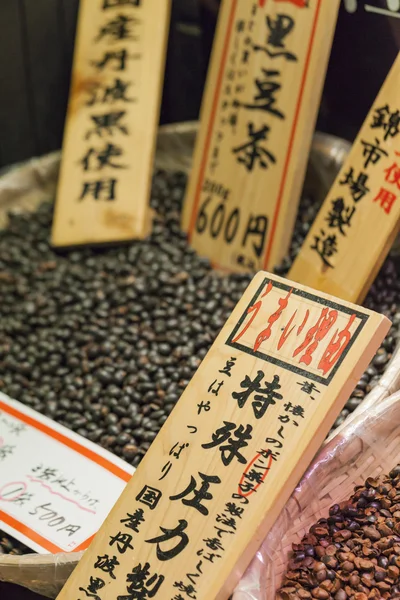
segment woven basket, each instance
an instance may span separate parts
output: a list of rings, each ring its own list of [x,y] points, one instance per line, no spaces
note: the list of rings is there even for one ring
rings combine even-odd
[[[288,556],[292,543],[300,543],[302,538],[319,518],[328,516],[330,506],[348,499],[352,494],[355,486],[364,483],[368,477],[375,477],[382,473],[388,473],[396,464],[400,463],[400,391],[367,410],[361,411],[326,443],[314,460],[297,488],[281,513],[236,590],[232,600],[274,600],[287,565]]]
[[[0,227],[7,223],[7,211],[32,211],[43,201],[52,201],[55,197],[61,154],[57,152],[41,158],[33,159],[25,164],[16,166],[4,173],[0,180]],[[0,580],[17,584],[54,599],[79,560],[81,554],[72,553],[56,555],[28,555],[22,556],[0,555]],[[306,191],[312,193],[317,202],[322,202],[345,158],[351,146],[343,140],[317,133],[314,137],[305,185]],[[176,125],[161,127],[158,134],[155,164],[156,169],[189,173],[191,168],[193,150],[198,127],[197,123],[185,123]],[[385,373],[380,383],[363,402],[363,407],[371,409],[400,387],[400,357],[397,353]]]

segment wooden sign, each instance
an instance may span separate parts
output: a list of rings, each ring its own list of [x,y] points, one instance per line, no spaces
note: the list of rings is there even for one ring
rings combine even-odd
[[[182,226],[188,233],[192,246],[202,255],[209,257],[215,266],[235,271],[248,271],[274,267],[285,255],[290,241],[305,173],[310,146],[339,6],[339,0],[224,0],[222,4],[205,97],[202,108],[201,125],[196,147],[193,169],[184,206]]]
[[[67,246],[121,241],[145,237],[150,227],[149,199],[163,78],[169,20],[170,0],[81,0],[70,99],[64,138],[61,168],[52,235],[52,245]]]
[[[324,439],[339,412],[389,329],[390,323],[385,317],[260,271],[254,278],[117,503],[59,596],[59,600],[134,600],[138,598],[154,598],[162,600],[226,600]]]
[[[400,53],[366,119],[347,159],[325,201],[290,272],[289,278],[350,301],[362,302],[389,251],[399,229],[400,220]]]

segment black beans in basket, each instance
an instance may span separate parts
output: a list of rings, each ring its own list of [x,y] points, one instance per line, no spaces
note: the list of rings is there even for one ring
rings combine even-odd
[[[54,251],[49,245],[53,205],[44,203],[34,214],[14,213],[11,217],[8,227],[0,232],[0,391],[53,419],[137,466],[176,403],[251,279],[251,275],[218,275],[212,271],[208,260],[200,257],[189,247],[185,235],[180,228],[180,213],[186,182],[185,175],[160,172],[153,177],[152,204],[157,213],[150,238],[118,247],[97,249],[84,248],[61,253]],[[379,275],[365,305],[387,314],[395,323],[377,356],[359,382],[336,425],[355,409],[380,378],[396,344],[400,326],[399,289],[394,261],[388,260]],[[306,196],[301,203],[290,254],[276,273],[285,275],[307,232],[318,207]],[[0,534],[0,552],[26,553],[24,547]]]

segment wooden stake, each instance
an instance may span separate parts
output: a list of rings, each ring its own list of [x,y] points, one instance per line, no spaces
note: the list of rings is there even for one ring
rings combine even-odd
[[[339,6],[339,0],[285,0],[224,0],[222,5],[201,116],[201,126],[197,141],[193,169],[184,206],[182,226],[188,233],[193,247],[202,255],[209,257],[216,266],[234,271],[251,271],[275,266],[286,253],[292,233],[303,181]]]
[[[62,160],[51,242],[55,246],[67,246],[121,241],[146,237],[150,226],[149,198],[160,106],[170,9],[170,0],[81,0],[70,100],[64,137]]]
[[[385,317],[261,271],[254,278],[120,498],[58,598],[62,600],[73,600],[85,597],[86,592],[95,593],[100,600],[113,600],[148,596],[166,600],[193,598],[200,600],[227,600],[239,578],[244,571],[327,434],[336,417],[389,329],[390,323]]]
[[[400,221],[400,92],[400,53],[363,125],[348,157],[322,207],[290,272],[291,279],[354,302],[362,302],[390,249],[399,229]]]

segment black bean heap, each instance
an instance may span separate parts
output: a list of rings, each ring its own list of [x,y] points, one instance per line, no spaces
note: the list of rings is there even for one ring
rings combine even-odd
[[[0,391],[57,421],[137,466],[182,393],[250,281],[251,275],[218,275],[212,271],[208,260],[200,257],[188,246],[186,235],[180,230],[180,213],[186,182],[185,175],[159,172],[153,181],[152,204],[157,213],[150,238],[122,246],[97,249],[85,248],[62,253],[54,251],[49,245],[53,206],[45,203],[33,214],[12,214],[7,228],[0,232]],[[366,304],[394,318],[395,325],[338,419],[336,426],[359,404],[383,372],[397,341],[400,319],[400,285],[393,260],[388,260],[373,287]],[[302,200],[290,254],[277,272],[284,275],[298,251],[318,208],[307,196]],[[2,544],[0,535],[0,551],[10,551],[9,546]]]
[[[350,500],[330,507],[329,518],[322,518],[312,527],[301,543],[293,545],[293,554],[283,584],[278,595],[284,600],[305,600],[314,598],[318,600],[381,600],[400,598],[400,465],[397,465],[389,474],[367,479],[364,485],[357,486]]]

